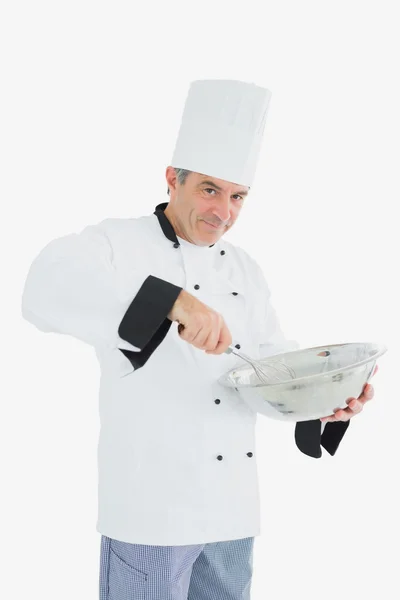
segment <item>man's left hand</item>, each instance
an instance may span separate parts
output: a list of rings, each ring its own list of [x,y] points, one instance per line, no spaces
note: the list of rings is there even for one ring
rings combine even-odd
[[[372,384],[365,384],[365,385],[361,394],[358,398],[350,398],[345,402],[348,404],[348,408],[344,409],[338,409],[332,415],[319,419],[323,422],[347,421],[357,414],[361,412],[366,402],[370,401],[374,396],[374,390]],[[372,376],[374,376],[378,369],[378,365],[376,365]]]

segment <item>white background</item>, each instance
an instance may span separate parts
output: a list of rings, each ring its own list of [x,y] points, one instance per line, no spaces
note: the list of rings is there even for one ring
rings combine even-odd
[[[381,598],[399,598],[399,408],[398,379],[399,301],[398,282],[400,250],[398,227],[400,146],[399,31],[396,2],[317,1],[235,2],[161,2],[135,8],[131,2],[39,1],[4,3],[1,12],[1,83],[2,323],[1,458],[2,596],[8,600],[24,598],[98,600],[100,534],[95,530],[97,505],[98,365],[92,348],[70,337],[40,332],[20,316],[20,299],[27,271],[35,255],[50,240],[110,216],[131,217],[152,213],[158,203],[167,201],[165,171],[171,159],[189,82],[201,78],[235,78],[270,88],[272,96],[255,183],[235,226],[225,237],[248,251],[263,267],[284,332],[303,346],[352,341],[377,341],[389,346],[372,381],[376,396],[353,421],[335,456],[315,460],[300,453],[294,444],[293,425],[259,417],[257,428],[263,519],[261,536],[256,538],[251,600]]]

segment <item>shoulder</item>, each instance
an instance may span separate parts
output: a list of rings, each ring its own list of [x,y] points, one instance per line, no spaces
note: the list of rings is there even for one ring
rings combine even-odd
[[[87,227],[86,230],[101,234],[108,238],[109,242],[113,245],[115,243],[120,243],[125,240],[135,241],[140,237],[148,238],[152,230],[153,215],[146,215],[144,216],[128,218],[116,217],[109,217]]]
[[[107,217],[92,226],[98,229],[98,230],[108,234],[120,234],[145,227],[152,216],[146,215],[147,216],[134,217],[130,218],[116,217]]]

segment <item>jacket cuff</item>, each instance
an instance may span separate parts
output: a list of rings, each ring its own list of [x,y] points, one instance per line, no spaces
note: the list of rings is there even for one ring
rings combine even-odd
[[[321,445],[330,455],[334,455],[351,421],[326,422],[322,435],[321,434],[321,422],[319,418],[315,420],[305,421],[296,423],[295,430],[295,441],[298,448],[305,454],[314,458],[320,458],[322,455]]]
[[[161,279],[154,276],[150,275],[144,282],[126,312],[119,326],[118,331],[119,336],[124,340],[141,349],[145,348],[164,322],[183,288]],[[172,322],[168,320],[168,329]]]
[[[346,421],[327,422],[325,428],[321,437],[321,444],[329,454],[334,455],[342,439],[350,424],[350,420]]]
[[[318,419],[314,420],[297,422],[295,428],[295,442],[300,451],[309,456],[315,458],[320,458],[322,455],[322,451],[320,446],[321,442],[321,421]]]

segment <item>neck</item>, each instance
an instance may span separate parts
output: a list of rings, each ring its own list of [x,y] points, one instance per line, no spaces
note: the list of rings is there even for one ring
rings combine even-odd
[[[186,236],[180,230],[180,228],[174,213],[171,203],[169,203],[164,212],[164,213],[168,219],[172,226],[174,230],[176,235],[187,241],[191,240],[187,240]]]

